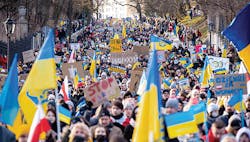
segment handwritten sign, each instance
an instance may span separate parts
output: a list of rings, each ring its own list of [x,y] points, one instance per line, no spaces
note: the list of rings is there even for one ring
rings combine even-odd
[[[114,72],[116,72],[124,74],[126,73],[126,69],[127,68],[118,66],[112,65],[111,66],[109,69],[109,71]]]
[[[246,79],[246,74],[231,74],[229,75],[215,75],[215,94],[219,96],[224,95],[230,95],[238,93],[238,91],[242,89],[244,94],[247,94]]]
[[[212,69],[215,73],[223,70],[228,71],[229,71],[229,60],[228,58],[224,58],[212,56],[208,56],[209,62],[211,66]]]
[[[128,51],[127,52],[119,53],[111,53],[111,63],[116,65],[121,64],[127,65],[128,64],[133,64],[138,61],[138,54],[134,52]]]
[[[82,62],[76,62],[74,63],[64,63],[62,66],[62,71],[64,76],[67,76],[72,79],[73,79],[76,71],[78,74],[81,78],[84,77],[85,74],[84,73],[82,65]]]
[[[138,70],[132,70],[131,73],[131,80],[129,88],[131,92],[136,92],[138,89],[140,83],[140,79],[142,75],[142,72],[144,71]]]
[[[110,77],[110,78],[103,80],[100,81],[92,84],[86,88],[85,87],[84,92],[86,99],[86,100],[91,101],[93,104],[93,108],[95,108],[102,104],[103,102],[107,100],[111,100],[119,96],[120,94],[120,89],[116,81],[113,77]]]
[[[34,51],[33,50],[30,50],[22,52],[23,58],[24,63],[33,62],[35,60]]]
[[[122,43],[121,39],[110,39],[110,42],[111,52],[122,52]]]

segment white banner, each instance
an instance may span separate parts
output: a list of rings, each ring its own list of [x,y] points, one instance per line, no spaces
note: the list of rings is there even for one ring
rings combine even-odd
[[[208,56],[209,62],[213,71],[217,72],[218,71],[224,70],[229,71],[229,60],[228,58],[224,58],[212,56]]]

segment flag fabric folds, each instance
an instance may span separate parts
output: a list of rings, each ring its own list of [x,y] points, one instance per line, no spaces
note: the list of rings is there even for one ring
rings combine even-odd
[[[228,104],[230,106],[234,107],[236,111],[237,110],[238,112],[242,112],[245,108],[244,106],[245,106],[243,102],[243,91],[239,91],[239,93],[237,94],[233,94],[231,98],[229,99]]]
[[[140,102],[139,107],[136,124],[135,125],[135,129],[133,133],[133,142],[137,142],[158,141],[164,141],[164,127],[163,118],[160,110],[161,106],[161,99],[160,84],[160,80],[157,62],[157,55],[156,50],[151,51],[153,52],[149,64],[147,72],[148,76],[147,81],[145,92],[142,96]]]
[[[211,66],[209,62],[209,60],[207,56],[204,62],[204,65],[202,70],[202,74],[200,78],[200,82],[202,87],[208,87],[209,85],[212,81],[211,81],[213,77],[213,74]]]
[[[18,85],[18,79],[17,62],[18,58],[16,53],[12,62],[11,67],[9,71],[8,76],[5,82],[2,92],[0,96],[0,102],[1,114],[0,116],[2,120],[5,124],[13,125],[15,119],[17,115],[19,108],[18,99],[18,90],[19,92]]]
[[[93,77],[93,78],[95,82],[97,78],[96,75],[96,52],[94,52],[94,54],[93,58],[91,62],[91,65],[89,71],[91,76]]]
[[[168,40],[164,39],[161,38],[154,35],[151,35],[150,39],[151,43],[151,48],[152,50],[154,43],[156,47],[156,50],[171,50],[172,48],[172,42]]]
[[[191,106],[190,110],[193,112],[194,116],[194,117],[196,124],[200,124],[206,121],[205,116],[206,111],[206,107],[204,102],[202,102],[196,105]]]
[[[165,121],[167,128],[168,134],[170,139],[175,138],[179,136],[182,136],[186,134],[189,134],[198,132],[198,129],[196,123],[194,119],[193,114],[191,111],[188,111],[184,112],[178,112],[173,114],[167,115],[165,117]]]
[[[249,73],[250,71],[250,55],[249,57],[250,49],[250,18],[249,20],[250,14],[250,3],[248,3],[238,14],[233,20],[232,23],[221,33],[225,36],[231,41],[232,41],[238,50],[238,53],[240,57],[246,66],[246,67]]]
[[[78,87],[78,83],[81,82],[82,82],[82,81],[79,75],[75,69],[74,73],[74,77],[73,80],[75,89],[79,88]]]
[[[50,129],[50,125],[48,121],[45,117],[45,115],[41,105],[40,104],[37,106],[37,110],[34,116],[34,119],[33,119],[29,134],[28,139],[27,141],[30,142],[38,142],[39,140],[40,135],[44,132],[48,132],[51,128]]]
[[[140,80],[139,86],[137,92],[137,94],[142,95],[145,91],[147,81],[146,78],[146,73],[144,69]]]
[[[65,108],[61,106],[59,106],[59,117],[60,121],[64,122],[68,124],[70,124],[71,116],[71,112]]]
[[[59,93],[60,94],[62,94],[65,102],[70,100],[69,95],[68,79],[68,78],[69,77],[65,76],[63,83],[61,87],[61,89]]]
[[[57,84],[56,77],[56,66],[54,58],[54,34],[52,29],[50,29],[49,33],[42,47],[36,60],[33,65],[27,78],[19,94],[18,100],[21,108],[24,114],[25,119],[29,125],[31,123],[36,110],[36,105],[28,96],[28,95],[36,98],[36,100],[39,99],[43,99],[46,100],[45,94],[47,89],[51,89],[56,88]],[[43,102],[43,100],[39,101]]]

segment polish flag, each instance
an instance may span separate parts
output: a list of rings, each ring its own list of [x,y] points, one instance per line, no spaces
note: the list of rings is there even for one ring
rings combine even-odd
[[[75,62],[76,54],[75,52],[75,48],[73,48],[73,49],[70,56],[68,63],[74,63]]]
[[[50,129],[50,125],[48,121],[45,117],[45,115],[41,105],[38,105],[37,108],[37,110],[34,116],[34,117],[30,130],[27,142],[38,142],[39,140],[40,134],[44,132],[48,132],[51,128]]]
[[[243,62],[241,62],[239,72],[241,74],[246,74],[247,88],[247,93],[250,94],[250,75],[247,71],[245,67]]]
[[[68,78],[69,77],[65,76],[64,81],[63,83],[60,91],[59,94],[62,94],[64,98],[64,100],[65,102],[70,100],[69,97],[69,93],[68,82]]]

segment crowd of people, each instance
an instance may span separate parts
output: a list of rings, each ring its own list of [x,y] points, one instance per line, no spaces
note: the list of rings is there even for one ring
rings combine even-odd
[[[229,97],[217,97],[212,86],[208,87],[201,86],[200,81],[205,59],[207,55],[222,57],[222,47],[211,47],[201,48],[203,45],[199,29],[190,28],[184,25],[176,18],[169,18],[165,19],[157,18],[145,18],[141,21],[130,19],[115,19],[114,18],[97,20],[86,26],[80,23],[74,25],[74,32],[78,33],[76,37],[70,41],[67,32],[67,25],[55,28],[55,55],[62,57],[57,66],[58,85],[59,91],[63,83],[64,77],[61,67],[63,63],[68,63],[71,54],[74,50],[70,46],[71,42],[79,43],[80,47],[76,51],[74,58],[75,62],[81,62],[83,69],[88,71],[91,65],[91,61],[93,57],[87,54],[87,50],[93,50],[97,53],[97,80],[93,80],[93,76],[88,75],[83,77],[82,81],[75,84],[72,79],[68,81],[70,96],[70,101],[65,101],[63,95],[59,93],[59,99],[56,100],[56,94],[54,90],[48,91],[48,103],[46,113],[46,117],[50,124],[51,129],[46,135],[45,141],[52,142],[57,140],[58,132],[61,132],[61,142],[128,142],[132,141],[133,132],[139,107],[140,97],[135,90],[130,90],[131,74],[131,70],[146,70],[149,59],[149,54],[139,55],[137,64],[117,65],[126,69],[125,73],[109,71],[112,64],[112,59],[110,55],[110,50],[99,50],[108,46],[110,41],[116,34],[121,35],[123,29],[122,26],[126,24],[126,37],[119,36],[122,41],[122,51],[127,51],[132,50],[138,46],[145,46],[150,47],[150,36],[154,35],[172,42],[172,50],[164,50],[165,60],[160,63],[159,69],[161,80],[162,113],[166,115],[189,110],[191,106],[195,105],[202,101],[207,102],[207,122],[199,124],[199,133],[187,135],[172,139],[168,138],[168,133],[165,129],[166,137],[166,141],[172,142],[183,141],[204,141],[217,142],[221,141],[226,142],[250,142],[250,97],[243,101],[246,107],[243,120],[240,112],[237,112],[233,106],[228,105]],[[111,76],[115,78],[119,86],[121,91],[118,98],[104,102],[96,108],[92,108],[93,104],[85,98],[84,89],[96,81],[103,80]],[[230,60],[229,70],[226,74],[231,74],[238,73],[240,60],[237,55],[237,53],[232,45],[228,45],[226,57]],[[69,110],[72,115],[70,124],[60,123],[60,131],[57,126],[56,101],[63,107]],[[19,64],[19,74],[28,74],[32,66],[32,63],[23,64],[21,61]],[[16,137],[19,142],[26,142],[28,134],[28,131]],[[184,87],[179,84],[179,80],[188,78],[189,84]],[[188,64],[182,62],[182,58],[188,59]],[[208,90],[212,96],[207,95]],[[38,51],[34,54],[37,55]]]

